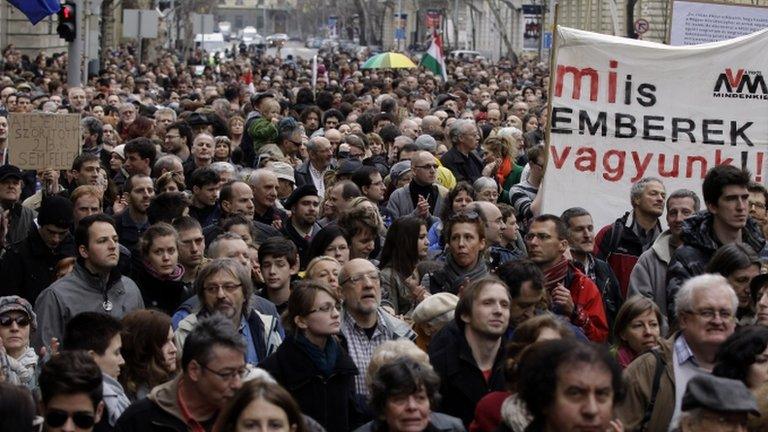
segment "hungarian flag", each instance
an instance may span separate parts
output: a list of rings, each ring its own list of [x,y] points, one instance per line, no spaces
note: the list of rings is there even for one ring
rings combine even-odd
[[[428,49],[422,58],[420,64],[427,69],[432,71],[434,74],[442,77],[444,81],[447,81],[447,76],[444,58],[443,54],[442,41],[441,37],[434,31],[432,40]]]

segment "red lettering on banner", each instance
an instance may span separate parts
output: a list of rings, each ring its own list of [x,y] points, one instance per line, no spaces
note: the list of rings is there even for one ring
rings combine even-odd
[[[733,163],[733,158],[727,157],[729,158],[722,159],[722,150],[716,150],[715,153],[715,161],[714,165],[718,165],[727,164],[732,165]]]
[[[720,164],[733,164],[734,157],[726,157],[721,149],[704,155],[700,154],[686,156],[675,154],[610,149],[606,150],[600,156],[595,148],[586,146],[575,147],[570,145],[559,147],[550,145],[550,155],[554,166],[552,168],[557,170],[570,169],[583,173],[595,173],[601,170],[600,175],[605,179],[612,182],[617,182],[623,179],[626,173],[629,181],[633,183],[647,176],[657,176],[663,178],[684,178],[703,179],[708,169],[712,166]],[[756,152],[752,163],[744,157],[741,165],[753,164],[756,181],[762,181],[766,158],[764,152]],[[572,168],[565,165],[573,163]],[[598,158],[601,159],[598,167]]]
[[[741,81],[744,74],[744,69],[738,69],[737,74],[734,78],[733,73],[730,68],[726,68],[725,73],[730,85],[734,89],[738,87]]]
[[[574,163],[577,170],[584,172],[595,172],[596,168],[596,161],[597,155],[595,150],[587,147],[583,147],[578,149],[576,153],[578,157],[576,159]]]
[[[671,169],[667,171],[665,168],[666,154],[659,154],[658,161],[658,168],[659,176],[664,177],[675,178],[679,176],[679,155],[673,155],[672,160],[672,165]]]
[[[563,85],[565,74],[568,73],[572,75],[573,83],[572,98],[576,100],[580,99],[582,79],[585,76],[589,77],[590,101],[597,101],[599,80],[598,73],[595,69],[590,67],[580,69],[574,66],[557,65],[555,88],[555,95],[559,97],[562,96]]]
[[[623,176],[626,156],[626,152],[622,151],[614,150],[610,150],[605,153],[603,160],[603,168],[605,169],[606,173],[603,174],[603,178],[610,181],[616,181],[620,180]],[[609,159],[613,156],[618,156],[618,165],[613,169],[609,164]]]
[[[635,164],[637,173],[630,181],[634,183],[644,177],[645,172],[653,156],[654,155],[650,153],[646,155],[642,162],[639,159],[639,155],[633,151],[632,154],[632,158]]]
[[[705,157],[701,156],[690,156],[687,158],[686,171],[686,177],[690,178],[694,178],[693,171],[693,166],[697,161],[700,165],[699,176],[701,178],[705,177],[707,169],[707,161]]]
[[[562,168],[563,165],[569,154],[571,150],[571,146],[566,146],[563,150],[562,156],[558,157],[557,150],[554,146],[550,146],[550,152],[552,156],[555,167],[558,169]]]

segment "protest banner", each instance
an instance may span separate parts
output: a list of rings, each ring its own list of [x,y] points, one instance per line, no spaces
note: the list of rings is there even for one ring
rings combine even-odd
[[[679,188],[688,188],[701,196],[701,184],[706,171],[717,164],[730,164],[748,169],[759,183],[765,183],[766,157],[768,138],[768,87],[763,72],[768,72],[768,59],[763,55],[768,42],[768,30],[731,40],[704,45],[679,47],[598,34],[557,26],[557,47],[553,61],[551,127],[542,201],[543,212],[558,214],[571,206],[590,208],[597,228],[611,222],[631,209],[629,195],[632,184],[644,177],[658,177],[664,182],[668,194]]]
[[[721,41],[747,35],[768,28],[768,8],[763,6],[744,4],[728,4],[697,0],[675,0],[672,4],[668,41],[670,45],[693,45]]]
[[[8,140],[10,152],[10,160],[12,164],[24,170],[51,169],[66,170],[71,168],[72,161],[79,154],[81,139],[80,114],[11,113],[9,117],[9,131]]]

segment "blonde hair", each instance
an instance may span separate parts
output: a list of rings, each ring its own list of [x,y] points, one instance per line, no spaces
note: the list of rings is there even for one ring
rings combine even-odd
[[[341,265],[338,260],[332,257],[326,255],[322,255],[314,258],[309,262],[304,273],[305,275],[305,279],[311,279],[311,273],[315,266],[324,261],[329,261],[334,263],[341,267]]]
[[[434,370],[429,360],[429,356],[412,341],[408,339],[398,339],[384,342],[373,351],[366,373],[366,382],[369,388],[373,378],[381,367],[398,359],[405,357],[409,358],[417,362],[429,370]]]

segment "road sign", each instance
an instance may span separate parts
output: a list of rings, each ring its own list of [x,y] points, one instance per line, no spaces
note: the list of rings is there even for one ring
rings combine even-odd
[[[158,15],[156,10],[123,9],[123,38],[157,38],[158,34]]]
[[[214,21],[214,16],[211,14],[199,14],[193,13],[189,15],[193,25],[193,34],[209,34],[215,32]]]
[[[634,32],[640,35],[646,33],[649,29],[649,22],[645,19],[639,19],[635,21],[634,26]]]
[[[551,49],[552,47],[552,32],[544,32],[543,37],[543,48],[546,49]]]

